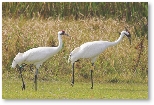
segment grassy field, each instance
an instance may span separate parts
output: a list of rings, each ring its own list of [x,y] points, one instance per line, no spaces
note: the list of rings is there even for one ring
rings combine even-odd
[[[103,81],[101,80],[107,81],[118,80],[118,82],[148,82],[148,41],[145,36],[140,38],[135,36],[135,30],[133,26],[128,24],[124,21],[118,21],[111,19],[106,20],[102,20],[95,18],[90,20],[71,21],[49,20],[21,20],[7,19],[3,19],[3,29],[2,34],[3,32],[2,41],[3,41],[2,46],[2,52],[3,74],[7,73],[13,70],[10,66],[12,63],[13,59],[18,52],[24,52],[29,49],[34,47],[45,46],[58,46],[57,33],[60,30],[64,30],[72,37],[63,37],[63,49],[56,55],[44,63],[40,69],[41,77],[47,79],[51,76],[60,75],[70,76],[71,72],[71,65],[67,61],[70,53],[74,48],[79,46],[84,43],[89,41],[102,40],[114,41],[118,39],[119,36],[118,32],[120,32],[127,26],[132,35],[132,44],[130,45],[128,40],[125,36],[123,39],[117,46],[111,47],[105,51],[99,56],[95,65],[95,75],[99,81]],[[88,59],[81,59],[81,61],[76,63],[75,68],[76,75],[82,80],[84,78],[89,78],[90,63]],[[24,68],[29,72],[30,71],[28,66]],[[28,74],[26,78],[30,78]]]
[[[122,83],[124,84],[116,83],[117,84],[111,83],[97,83],[99,82],[94,83],[94,89],[90,89],[90,81],[89,83],[79,82],[75,82],[75,83],[74,87],[71,86],[69,81],[65,82],[59,81],[38,81],[38,89],[37,93],[34,89],[34,86],[33,81],[26,80],[26,90],[24,91],[21,90],[21,81],[20,81],[16,79],[4,79],[2,85],[3,92],[2,93],[2,98],[5,99],[148,99],[148,88],[147,84],[139,84],[135,83],[131,84]]]

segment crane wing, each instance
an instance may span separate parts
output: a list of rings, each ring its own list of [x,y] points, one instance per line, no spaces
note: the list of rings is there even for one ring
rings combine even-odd
[[[42,63],[46,60],[51,57],[56,53],[57,53],[57,52],[56,48],[58,47],[37,47],[39,48],[34,48],[29,50],[23,53],[25,54],[23,55],[25,59],[25,63],[29,63],[30,64],[31,63],[42,62]]]
[[[105,50],[109,45],[108,43],[110,42],[107,41],[92,41],[94,42],[89,42],[85,43],[80,46],[80,52],[79,50],[80,54],[80,57],[83,58],[92,58],[97,56]]]

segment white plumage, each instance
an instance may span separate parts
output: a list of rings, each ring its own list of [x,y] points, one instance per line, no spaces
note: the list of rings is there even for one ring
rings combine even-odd
[[[36,48],[33,48],[23,53],[18,53],[14,59],[13,63],[12,64],[12,68],[15,68],[18,63],[19,66],[22,65],[23,63],[28,64],[32,64],[36,65],[36,68],[39,69],[40,65],[48,59],[57,53],[58,53],[61,48],[55,47],[40,47]]]
[[[71,63],[73,63],[79,59],[80,58],[90,58],[94,64],[94,60],[97,56],[98,55],[104,51],[108,46],[108,42],[106,41],[94,41],[92,42],[88,42],[83,44],[79,47],[75,48],[71,53],[70,55],[70,59]]]
[[[48,59],[52,57],[54,55],[58,53],[62,48],[62,41],[61,36],[63,35],[67,35],[67,36],[69,35],[64,32],[66,31],[59,31],[58,34],[59,45],[56,47],[41,47],[33,48],[23,53],[21,53],[19,52],[14,59],[12,63],[12,68],[18,67],[19,65],[20,73],[21,73],[21,70],[23,62],[25,64],[34,64],[36,66],[35,79],[35,90],[37,90],[37,76],[39,67]],[[23,84],[22,90],[23,89],[25,89],[25,85],[23,79],[24,78],[22,78]],[[22,76],[22,74],[21,74],[21,78]]]
[[[73,68],[72,81],[72,87],[74,83],[74,65],[75,61],[76,61],[81,58],[90,58],[91,60],[92,65],[93,67],[95,60],[96,62],[96,59],[98,56],[100,54],[106,49],[111,46],[113,46],[119,43],[125,35],[128,37],[130,42],[131,42],[130,37],[131,37],[129,32],[127,30],[126,28],[126,31],[122,31],[120,37],[115,42],[103,41],[99,41],[87,42],[83,44],[79,47],[75,48],[70,54],[68,61],[69,62],[70,60]],[[93,88],[93,84],[92,75],[93,70],[91,70],[91,77],[92,87],[90,88]]]

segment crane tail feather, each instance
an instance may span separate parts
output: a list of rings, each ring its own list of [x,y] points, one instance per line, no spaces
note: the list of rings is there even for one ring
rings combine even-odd
[[[70,63],[71,59],[71,54],[70,54],[68,59],[68,63]]]

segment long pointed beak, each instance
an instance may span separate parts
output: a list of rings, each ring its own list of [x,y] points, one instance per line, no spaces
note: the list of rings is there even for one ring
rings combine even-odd
[[[70,35],[65,33],[64,35],[71,37],[70,36]]]
[[[130,44],[131,46],[131,37],[128,37]]]
[[[127,35],[125,34],[129,40],[131,46],[131,34],[129,32],[129,35]]]

